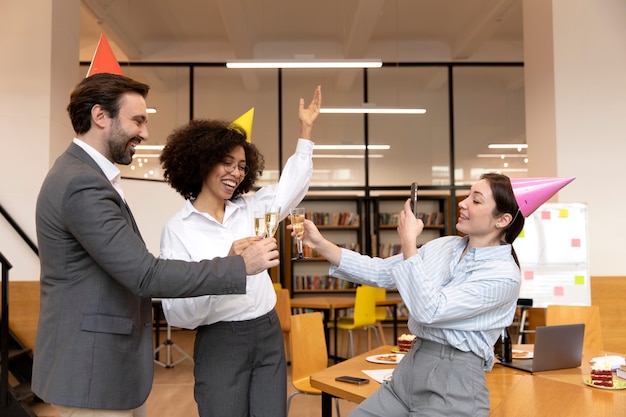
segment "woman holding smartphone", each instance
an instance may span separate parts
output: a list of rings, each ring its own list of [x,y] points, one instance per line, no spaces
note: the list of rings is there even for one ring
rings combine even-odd
[[[330,275],[357,283],[386,288],[397,288],[409,312],[409,330],[418,337],[413,347],[395,369],[391,380],[382,384],[380,389],[356,408],[351,417],[384,416],[388,417],[422,415],[433,416],[487,416],[490,408],[489,398],[484,371],[492,369],[494,362],[493,346],[502,330],[512,322],[521,283],[520,267],[512,244],[524,226],[524,218],[519,209],[509,178],[498,173],[485,174],[471,189],[469,196],[459,203],[459,215],[456,227],[466,236],[448,236],[435,239],[422,246],[418,252],[415,242],[425,224],[415,217],[408,199],[400,213],[398,232],[402,245],[402,253],[386,259],[368,257],[337,246],[323,237],[311,221],[305,220],[304,243],[331,262]]]

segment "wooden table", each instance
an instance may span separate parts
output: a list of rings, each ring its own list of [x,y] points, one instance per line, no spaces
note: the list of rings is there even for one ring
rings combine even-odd
[[[584,377],[589,375],[590,370],[589,359],[615,353],[596,351],[584,351],[582,367],[560,370],[540,372],[531,374],[496,364],[492,371],[486,373],[487,386],[490,393],[491,409],[490,416],[500,417],[522,416],[529,417],[560,416],[604,416],[611,417],[622,415],[626,409],[626,390],[607,390],[585,386],[582,381]],[[328,368],[311,376],[311,386],[322,390],[322,417],[332,416],[332,397],[337,397],[356,403],[362,402],[379,388],[380,384],[363,373],[362,369],[394,368],[394,365],[385,365],[370,363],[365,360],[366,356],[390,353],[391,346],[382,346]],[[348,375],[369,378],[371,382],[361,386],[335,381],[335,376]],[[522,345],[515,348],[532,350],[532,346]]]
[[[338,297],[326,296],[313,296],[309,297],[291,298],[291,309],[300,308],[324,312],[323,313],[324,326],[329,357],[336,359],[340,359],[337,354],[337,311],[353,308],[355,304],[355,296]],[[393,319],[393,332],[394,342],[398,338],[398,330],[397,305],[403,301],[400,299],[388,299],[375,301],[377,306],[388,306],[392,307]],[[330,337],[329,323],[330,319],[334,320],[334,351],[332,356],[330,353],[330,345],[329,341]]]

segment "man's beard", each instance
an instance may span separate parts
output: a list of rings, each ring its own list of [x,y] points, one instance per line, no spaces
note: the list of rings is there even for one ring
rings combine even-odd
[[[129,137],[124,130],[120,128],[119,124],[116,119],[113,125],[110,135],[107,141],[111,160],[115,163],[123,165],[129,165],[132,161],[133,152],[129,148],[129,141],[135,137]]]

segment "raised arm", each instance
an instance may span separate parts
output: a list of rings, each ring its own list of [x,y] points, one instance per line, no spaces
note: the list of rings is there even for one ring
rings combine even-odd
[[[303,98],[300,98],[299,105],[299,116],[301,129],[300,130],[300,138],[307,139],[311,139],[312,128],[315,121],[319,115],[322,101],[321,86],[318,85],[315,90],[313,97],[308,107],[304,107],[305,102]]]

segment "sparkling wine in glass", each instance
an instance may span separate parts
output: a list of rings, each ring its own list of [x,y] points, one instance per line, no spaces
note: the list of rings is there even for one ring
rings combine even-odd
[[[258,237],[265,237],[266,232],[265,219],[265,212],[263,211],[255,211],[254,214],[254,223],[255,235]]]
[[[304,208],[300,207],[290,209],[290,217],[293,230],[296,236],[297,250],[297,257],[292,258],[292,260],[300,260],[305,259],[303,252],[303,248],[302,235],[304,231],[304,225],[305,213]]]
[[[275,234],[278,228],[280,216],[281,207],[276,205],[267,205],[265,212],[265,219],[266,237],[274,237]]]

